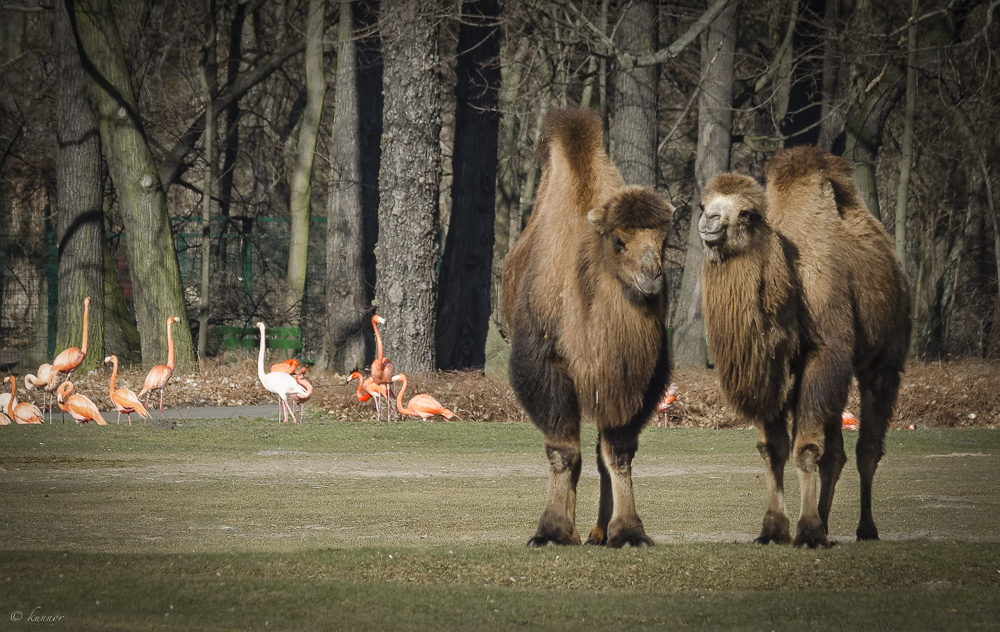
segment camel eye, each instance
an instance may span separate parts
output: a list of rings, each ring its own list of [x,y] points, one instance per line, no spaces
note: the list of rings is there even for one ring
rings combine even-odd
[[[741,210],[739,214],[740,220],[744,222],[748,222],[752,219],[753,214],[751,210]]]
[[[626,251],[626,244],[617,236],[613,236],[613,244],[616,252],[620,253]]]

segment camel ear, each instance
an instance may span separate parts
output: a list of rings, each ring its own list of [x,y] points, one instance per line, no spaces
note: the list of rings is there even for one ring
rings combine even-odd
[[[606,215],[606,208],[602,207],[598,207],[589,211],[587,215],[587,220],[595,229],[600,234],[604,234],[606,231],[605,221]]]

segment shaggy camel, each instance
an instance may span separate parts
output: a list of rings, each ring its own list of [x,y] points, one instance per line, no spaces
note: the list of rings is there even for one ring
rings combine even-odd
[[[661,254],[673,210],[657,193],[637,187],[627,187],[603,150],[601,119],[596,114],[578,110],[560,110],[548,114],[538,152],[543,169],[535,209],[521,237],[507,255],[503,273],[503,297],[511,346],[509,380],[520,402],[542,433],[550,470],[547,504],[528,546],[581,543],[575,523],[576,489],[581,470],[580,418],[595,421],[599,430],[597,450],[601,487],[597,522],[587,542],[611,547],[652,545],[635,508],[630,467],[641,431],[650,418],[668,382],[670,367],[664,325],[665,308]]]
[[[910,335],[909,293],[888,234],[861,204],[852,180],[851,168],[844,160],[805,145],[777,153],[766,165],[767,192],[751,178],[735,174],[718,175],[702,192],[703,213],[698,225],[703,243],[703,308],[711,349],[725,394],[737,413],[754,423],[758,432],[757,446],[764,460],[769,498],[758,543],[791,542],[783,489],[784,466],[791,452],[801,483],[801,508],[794,541],[795,546],[828,546],[828,520],[837,481],[846,460],[840,421],[853,375],[857,377],[861,399],[860,432],[856,453],[861,482],[861,508],[857,539],[878,539],[871,508],[872,479],[884,449],[884,438],[896,399]]]

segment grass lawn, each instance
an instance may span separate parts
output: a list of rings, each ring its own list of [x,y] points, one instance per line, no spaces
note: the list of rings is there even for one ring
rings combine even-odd
[[[319,417],[295,426],[267,420],[189,420],[173,431],[137,426],[78,427],[74,424],[0,428],[0,629],[135,630],[317,630],[704,629],[1000,629],[1000,432],[984,429],[891,431],[875,487],[875,514],[882,542],[855,543],[859,482],[852,457],[844,471],[831,516],[831,550],[752,546],[765,506],[764,482],[753,430],[646,429],[634,465],[638,510],[657,547],[614,551],[590,546],[526,549],[544,504],[547,470],[539,434],[530,424],[414,422],[388,424],[335,422]],[[584,427],[584,470],[579,489],[578,525],[586,533],[596,518],[598,483],[594,461],[595,428]],[[789,512],[797,515],[797,479],[787,470]],[[857,433],[847,433],[849,457]]]

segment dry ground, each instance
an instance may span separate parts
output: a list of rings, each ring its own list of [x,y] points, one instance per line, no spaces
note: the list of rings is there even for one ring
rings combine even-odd
[[[995,361],[964,360],[944,363],[908,363],[892,428],[923,427],[1000,427],[1000,363]],[[411,375],[405,399],[418,392],[429,392],[466,421],[528,421],[505,380],[486,376],[480,370]],[[187,374],[177,373],[167,387],[166,407],[235,406],[274,403],[274,399],[257,381],[256,362],[250,356],[235,360],[211,360],[199,369]],[[729,428],[746,426],[728,408],[714,372],[709,370],[683,369],[675,372],[673,379],[679,386],[677,402],[666,424],[672,427]],[[347,386],[345,376],[323,372],[309,372],[316,389],[311,404],[328,415],[342,419],[375,418],[372,402],[361,403],[356,400],[356,381]],[[110,368],[76,379],[77,389],[98,401],[106,399]],[[145,373],[139,368],[126,368],[120,372],[119,383],[139,392]],[[857,416],[859,405],[856,389],[852,388],[847,408]],[[155,393],[150,404],[158,400]]]

